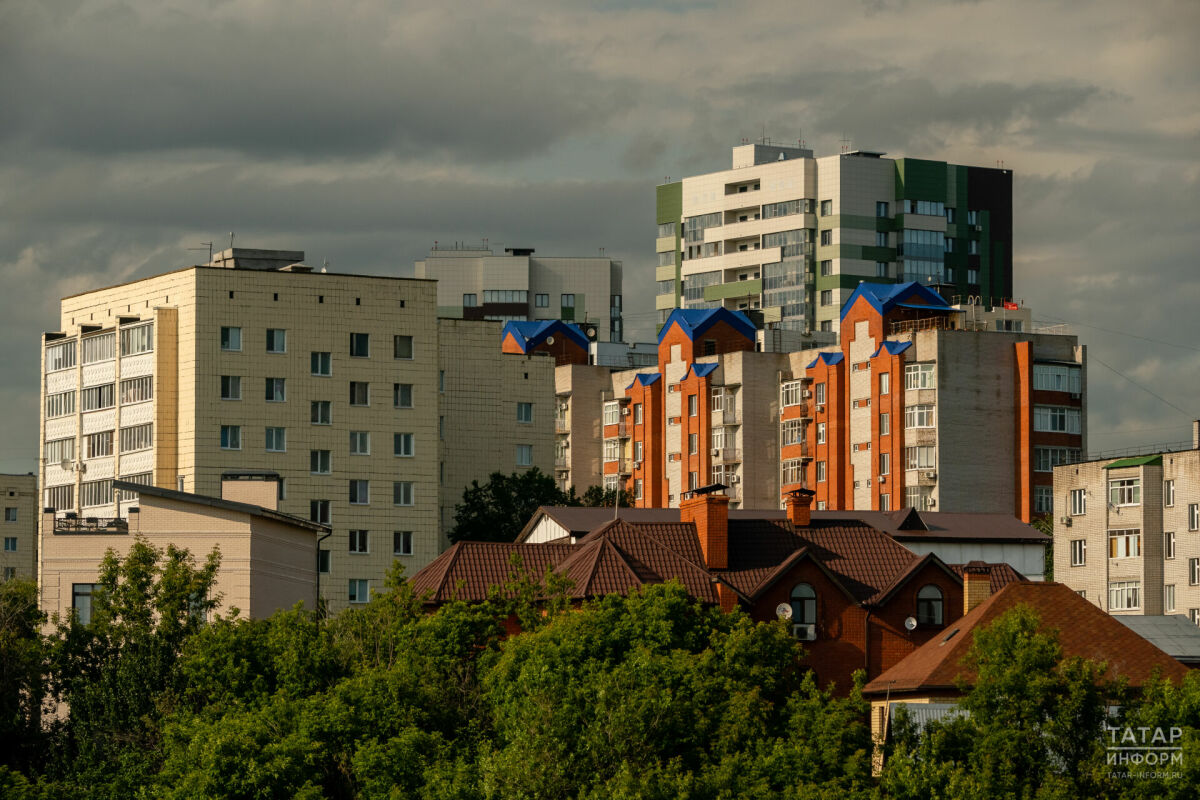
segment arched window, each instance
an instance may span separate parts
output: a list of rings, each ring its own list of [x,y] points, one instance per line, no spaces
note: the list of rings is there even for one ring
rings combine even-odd
[[[796,584],[791,593],[790,602],[792,610],[792,624],[806,624],[811,625],[816,623],[816,593],[808,583]]]
[[[940,588],[934,585],[926,585],[919,590],[917,597],[917,616],[918,624],[939,626],[943,624],[943,594]]]

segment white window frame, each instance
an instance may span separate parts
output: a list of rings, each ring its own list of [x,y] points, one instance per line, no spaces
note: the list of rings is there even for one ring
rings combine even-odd
[[[905,407],[905,429],[927,429],[934,428],[936,417],[934,404],[918,404]]]
[[[393,531],[393,556],[412,556],[414,553],[413,540],[413,531]]]
[[[516,418],[518,423],[529,424],[533,422],[533,402],[518,401],[516,404],[517,411]]]
[[[266,452],[286,452],[286,428],[277,426],[267,426],[264,430],[264,445]]]
[[[332,405],[331,401],[325,400],[313,400],[310,405],[310,424],[317,425],[332,425]]]
[[[413,396],[413,384],[409,383],[394,383],[393,388],[393,407],[400,409],[410,409],[414,407]],[[407,387],[407,404],[403,403],[405,391],[405,387]]]
[[[348,552],[352,554],[370,554],[369,543],[370,537],[369,530],[361,529],[351,529],[348,533]]]
[[[905,364],[905,390],[936,389],[936,364],[932,362]]]
[[[220,349],[224,352],[242,352],[242,330],[240,326],[221,326],[219,335]]]
[[[393,483],[393,505],[398,506],[411,506],[415,505],[415,490],[414,483],[410,481],[398,481]]]
[[[264,398],[266,402],[273,403],[279,403],[286,402],[286,378],[276,377],[267,377],[265,381]]]
[[[1109,611],[1128,610],[1137,610],[1141,608],[1140,597],[1141,581],[1118,581],[1109,583],[1108,588]]]
[[[1086,547],[1087,543],[1086,539],[1075,539],[1070,541],[1070,567],[1086,566]]]
[[[1140,529],[1114,529],[1108,531],[1109,551],[1109,559],[1139,558],[1142,554],[1142,535]]]
[[[1082,516],[1086,514],[1087,489],[1083,488],[1069,490],[1070,516]]]
[[[398,457],[409,458],[415,456],[415,434],[408,432],[396,432],[393,436],[393,456]]]
[[[533,444],[516,444],[515,461],[516,465],[520,467],[529,467],[533,465]]]
[[[227,450],[242,450],[241,437],[241,425],[222,425],[220,432],[220,449]]]
[[[310,474],[319,475],[328,475],[332,473],[332,458],[330,450],[314,449],[310,451]]]
[[[1141,478],[1118,478],[1108,480],[1109,504],[1119,507],[1141,506]]]
[[[367,579],[349,579],[348,588],[348,602],[352,604],[364,604],[369,602],[370,596],[370,581]]]
[[[350,437],[349,450],[350,455],[368,456],[371,454],[370,435],[370,431],[355,431],[353,430],[348,432]]]
[[[310,374],[313,376],[324,377],[328,377],[332,376],[332,353],[325,351],[312,351],[310,355]]]
[[[286,329],[276,329],[268,328],[266,331],[266,352],[273,354],[285,354],[287,351],[287,333]]]
[[[370,501],[370,490],[369,486],[370,482],[368,479],[349,479],[348,487],[349,505],[369,505]]]

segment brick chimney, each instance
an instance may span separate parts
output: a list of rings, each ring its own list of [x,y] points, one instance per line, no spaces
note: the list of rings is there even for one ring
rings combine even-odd
[[[729,564],[728,555],[728,496],[714,493],[693,495],[680,502],[680,521],[695,524],[707,567],[711,569],[727,569]]]
[[[788,519],[795,528],[808,528],[811,521],[811,505],[815,492],[805,489],[799,489],[788,493],[786,500],[786,510]]]
[[[259,470],[246,470],[222,473],[221,494],[222,499],[254,505],[270,510],[278,510],[278,501],[280,477],[278,473]]]
[[[991,592],[991,586],[990,565],[981,561],[972,561],[965,565],[963,583],[964,615],[969,613],[975,608],[987,600]]]

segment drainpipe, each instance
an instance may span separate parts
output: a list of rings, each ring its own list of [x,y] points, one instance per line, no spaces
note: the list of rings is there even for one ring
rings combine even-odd
[[[323,541],[332,535],[332,529],[324,535],[318,538],[316,552],[316,587],[315,610],[320,618],[324,618],[325,614],[321,603],[320,586],[320,554],[321,550],[320,545]]]
[[[867,674],[868,681],[870,680],[869,669],[869,627],[872,610],[868,607],[864,623],[864,668]]]

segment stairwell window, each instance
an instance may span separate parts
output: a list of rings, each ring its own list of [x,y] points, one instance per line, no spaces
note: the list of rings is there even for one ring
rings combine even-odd
[[[1194,503],[1188,505],[1188,530],[1193,531],[1200,530],[1200,504]]]
[[[529,444],[518,444],[516,447],[516,465],[524,467],[532,466],[533,460],[533,447]]]
[[[1072,489],[1069,494],[1070,504],[1070,514],[1073,516],[1080,516],[1086,514],[1086,489]]]
[[[1086,539],[1078,539],[1070,541],[1070,565],[1073,567],[1086,565]]]
[[[826,461],[818,461],[816,464],[816,479],[818,483],[826,481]]]
[[[1109,503],[1114,506],[1133,506],[1140,505],[1140,478],[1109,480]]]
[[[517,422],[522,423],[533,423],[533,404],[530,402],[517,402]]]
[[[1142,553],[1141,548],[1141,529],[1122,529],[1108,531],[1109,541],[1109,558],[1114,559],[1140,557]]]

